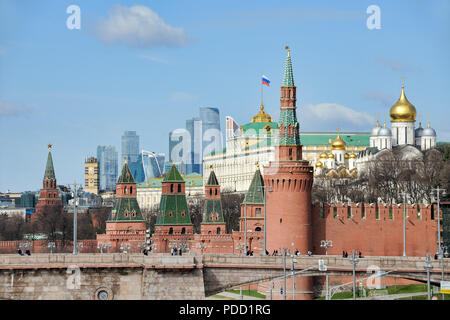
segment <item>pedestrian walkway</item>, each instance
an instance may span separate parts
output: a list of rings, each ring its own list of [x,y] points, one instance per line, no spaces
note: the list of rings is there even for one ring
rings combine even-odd
[[[395,300],[401,298],[405,298],[415,296],[427,295],[427,292],[421,292],[417,293],[412,293],[396,294],[377,296],[366,297],[360,298],[356,298],[356,300]],[[353,298],[348,298],[350,299],[332,299],[335,300],[353,300]]]

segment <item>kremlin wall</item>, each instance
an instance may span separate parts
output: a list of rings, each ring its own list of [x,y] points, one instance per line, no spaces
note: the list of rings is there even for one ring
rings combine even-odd
[[[291,253],[298,249],[303,256],[309,251],[313,254],[326,254],[320,245],[322,240],[332,240],[334,246],[328,249],[328,255],[342,255],[343,251],[360,251],[363,256],[403,256],[403,205],[339,203],[333,204],[311,202],[314,169],[307,160],[303,161],[298,122],[296,116],[296,95],[290,53],[288,49],[280,98],[279,140],[275,146],[276,159],[264,167],[264,177],[257,163],[251,183],[241,207],[240,229],[227,234],[221,204],[221,187],[212,166],[205,186],[205,199],[200,234],[194,234],[185,193],[185,182],[174,164],[162,180],[162,194],[154,232],[151,236],[151,244],[146,242],[146,223],[136,200],[136,184],[126,160],[116,186],[116,203],[106,223],[106,233],[97,235],[97,240],[80,240],[84,245],[79,252],[99,252],[98,245],[111,244],[110,252],[121,252],[121,245],[130,244],[129,252],[141,252],[147,244],[151,253],[170,253],[174,248],[183,250],[183,254],[219,253],[224,254],[245,254],[245,248],[254,255],[264,254],[264,234],[269,255],[276,250],[280,255],[285,247]],[[421,256],[437,253],[437,221],[435,217],[435,205],[406,205],[406,256]],[[54,197],[56,181],[50,148],[36,216],[41,207],[59,203]],[[322,279],[310,277],[296,277],[296,299],[313,299],[315,287]],[[16,253],[20,241],[2,241],[0,245],[0,253]],[[46,241],[33,241],[32,252],[50,252]],[[71,242],[66,240],[64,249],[58,241],[56,251],[72,252]],[[267,229],[264,222],[267,209]]]

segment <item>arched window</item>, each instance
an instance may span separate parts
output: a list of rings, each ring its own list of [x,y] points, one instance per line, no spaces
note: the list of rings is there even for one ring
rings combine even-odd
[[[125,185],[124,190],[124,194],[127,194],[127,187]]]
[[[217,234],[221,234],[221,229],[219,226],[217,229]]]
[[[181,184],[178,184],[178,193],[182,192],[181,191]]]
[[[170,227],[169,232],[170,235],[174,234],[173,233],[173,229],[174,228]]]
[[[174,191],[174,187],[172,183],[170,186],[170,192],[173,193]]]
[[[261,228],[260,227],[256,227],[255,230],[256,232],[260,232],[261,230]]]
[[[132,192],[133,188],[134,187],[130,186],[130,195],[132,195]]]
[[[186,231],[184,226],[181,231],[181,234],[185,234],[185,230]]]
[[[215,189],[215,193],[216,197],[218,193],[218,191],[219,190]]]
[[[210,187],[209,192],[210,197],[212,194],[212,189]]]

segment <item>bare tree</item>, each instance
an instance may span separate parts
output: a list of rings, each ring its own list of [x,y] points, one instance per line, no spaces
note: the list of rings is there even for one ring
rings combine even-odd
[[[226,227],[226,233],[230,233],[234,230],[239,230],[239,220],[241,213],[241,205],[244,198],[244,194],[232,192],[226,189],[221,192],[221,196],[222,210]]]

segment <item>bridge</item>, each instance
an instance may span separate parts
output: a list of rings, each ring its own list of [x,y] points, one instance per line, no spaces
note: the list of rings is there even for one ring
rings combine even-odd
[[[113,254],[36,254],[30,256],[0,255],[0,299],[26,300],[31,299],[55,300],[134,299],[193,299],[198,300],[239,285],[269,281],[284,274],[284,256],[246,256],[213,254],[173,256],[164,253],[144,255],[111,253]],[[425,257],[365,257],[359,259],[355,269],[357,277],[367,277],[367,272],[375,267],[390,273],[388,277],[396,277],[426,282]],[[349,259],[338,256],[314,256],[295,256],[295,271],[305,270],[299,276],[351,275],[353,271],[353,266]],[[439,284],[442,276],[441,260],[432,260],[433,269],[430,271],[432,284]],[[450,280],[450,259],[444,259],[445,280]],[[317,268],[321,259],[327,267],[326,273]],[[290,275],[291,257],[287,257],[287,275]]]

